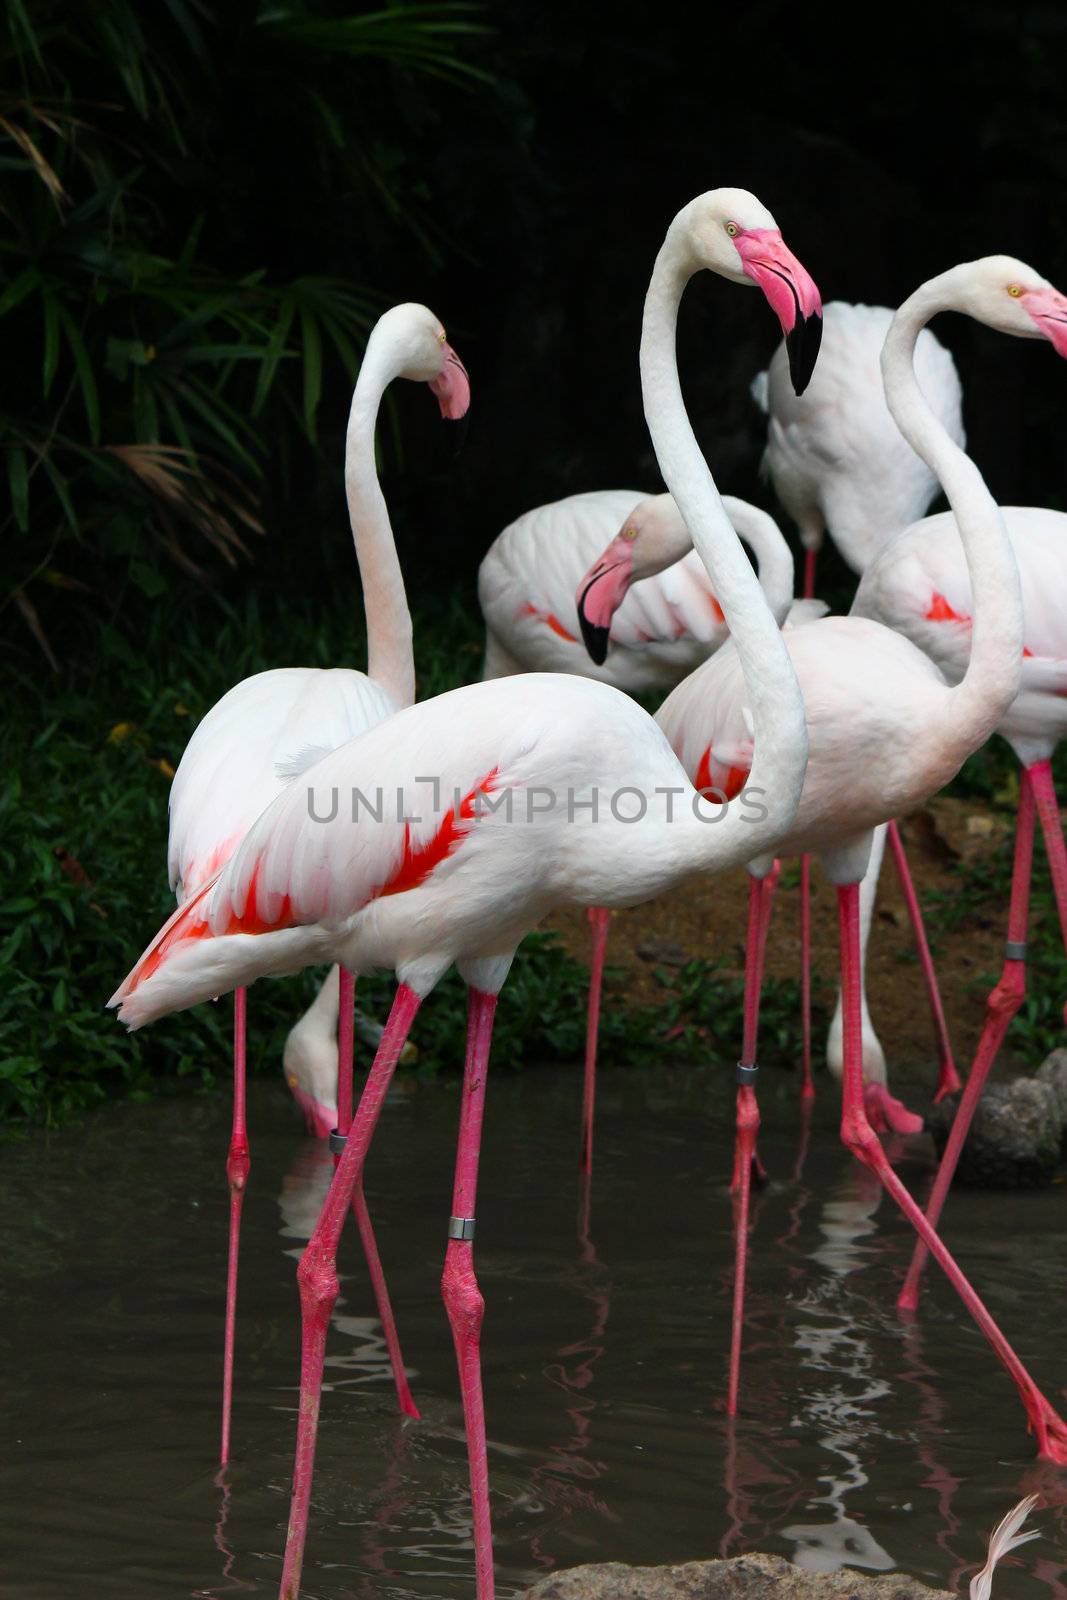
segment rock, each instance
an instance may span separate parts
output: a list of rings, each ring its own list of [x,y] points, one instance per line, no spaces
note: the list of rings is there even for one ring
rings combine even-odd
[[[1067,1049],[1061,1048],[1050,1053],[1036,1074],[1037,1080],[1048,1084],[1052,1090],[1059,1114],[1061,1135],[1061,1143],[1067,1148]]]
[[[1003,1084],[989,1084],[983,1092],[960,1157],[954,1181],[965,1187],[996,1189],[1040,1188],[1051,1182],[1059,1162],[1063,1124],[1057,1086],[1038,1075]],[[930,1115],[927,1122],[940,1152],[945,1146],[960,1096],[948,1096]]]
[[[935,1590],[902,1575],[869,1576],[851,1570],[824,1574],[809,1572],[791,1564],[781,1556],[756,1553],[724,1560],[696,1561],[674,1566],[634,1567],[619,1563],[587,1565],[548,1575],[527,1591],[521,1600],[947,1600],[949,1591]]]

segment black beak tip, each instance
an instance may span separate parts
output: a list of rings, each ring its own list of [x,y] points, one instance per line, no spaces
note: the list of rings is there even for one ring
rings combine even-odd
[[[578,614],[582,637],[588,654],[593,663],[599,666],[604,664],[608,651],[609,629],[604,627],[592,624],[586,617],[583,609],[579,607]]]
[[[820,312],[807,317],[799,315],[794,327],[786,337],[786,343],[792,383],[797,397],[803,395],[813,375],[821,345],[822,331],[822,318]]]
[[[448,418],[444,419],[448,425],[448,435],[452,444],[451,455],[453,460],[457,459],[461,453],[467,440],[469,427],[469,409],[460,418],[454,419]]]

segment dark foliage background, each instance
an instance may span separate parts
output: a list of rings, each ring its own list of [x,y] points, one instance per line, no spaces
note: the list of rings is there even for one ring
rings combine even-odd
[[[362,619],[341,491],[342,439],[350,386],[367,326],[386,304],[414,297],[438,311],[471,371],[474,399],[466,450],[454,461],[423,395],[397,393],[382,437],[386,492],[420,618],[423,689],[438,689],[477,672],[473,574],[493,535],[524,508],[585,487],[658,484],[640,413],[635,350],[644,285],[667,220],[694,192],[726,182],[751,187],[770,207],[825,296],[894,304],[932,271],[998,249],[1022,256],[1057,283],[1067,281],[1067,13],[1058,5],[955,4],[845,16],[778,0],[723,7],[505,3],[357,7],[334,0],[5,0],[0,38],[0,412],[8,501],[0,509],[0,652],[9,691],[0,851],[7,900],[0,908],[0,1040],[9,1110],[60,1115],[121,1077],[208,1071],[202,1023],[183,1023],[152,1051],[122,1041],[96,1007],[168,905],[162,877],[166,780],[197,717],[238,677],[268,663],[362,660]],[[971,448],[1001,500],[1064,505],[1060,370],[1047,349],[956,322],[938,328],[962,367]],[[758,296],[731,296],[709,278],[691,288],[679,346],[690,407],[720,484],[759,501],[760,430],[747,385],[774,348],[775,329]],[[827,561],[820,587],[841,604],[850,592],[843,570]]]

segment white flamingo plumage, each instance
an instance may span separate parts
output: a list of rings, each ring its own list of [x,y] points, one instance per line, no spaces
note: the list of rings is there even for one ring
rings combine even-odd
[[[1050,762],[1056,746],[1067,733],[1067,513],[1032,507],[1004,507],[1002,512],[1019,571],[1023,606],[1023,655],[1019,691],[995,729],[1008,742],[1022,767],[1013,878],[1004,962],[1000,979],[989,996],[983,1030],[927,1208],[928,1219],[936,1227],[974,1111],[1006,1031],[1024,999],[1027,922],[1035,813],[1042,827],[1065,950],[1067,946],[1067,854]],[[919,521],[894,539],[868,568],[857,591],[852,614],[876,619],[910,639],[934,661],[951,684],[965,676],[971,648],[973,595],[958,529],[951,512]],[[915,1310],[924,1254],[918,1247],[897,1302],[905,1309]]]
[[[1034,1493],[1021,1501],[1001,1520],[989,1537],[986,1563],[969,1583],[969,1600],[990,1600],[993,1572],[1001,1559],[1026,1543],[1041,1536],[1037,1528],[1022,1532],[1023,1524],[1037,1503],[1039,1496]]]
[[[414,676],[410,617],[392,532],[375,465],[374,432],[381,399],[389,384],[398,376],[429,383],[446,418],[462,417],[470,403],[468,379],[437,318],[424,306],[405,303],[386,312],[371,331],[352,401],[346,442],[345,485],[367,616],[368,669],[280,668],[259,673],[237,684],[202,718],[182,756],[171,788],[168,857],[169,878],[180,906],[191,900],[231,857],[253,822],[308,764],[414,700]],[[226,1170],[231,1196],[221,1460],[228,1460],[241,1206],[250,1167],[245,1104],[245,995],[237,989],[234,1016],[234,1118]],[[368,1218],[357,1194],[357,1216],[386,1333],[390,1339],[401,1409],[414,1413]],[[290,1053],[288,1082],[312,1129],[325,1137],[338,1122],[338,1107],[317,1097],[321,1087],[298,1076],[304,1058]],[[340,1011],[350,1040],[351,986],[346,977]],[[348,1074],[346,1119],[351,1103],[351,1054],[340,1075]],[[318,1019],[322,1008],[313,1006],[303,1025]]]
[[[940,790],[995,728],[1017,695],[1022,661],[1022,604],[1013,551],[1002,518],[977,469],[932,412],[917,383],[911,360],[920,331],[941,310],[960,310],[1001,331],[1024,337],[1047,337],[1061,355],[1067,352],[1067,300],[1029,268],[1007,257],[992,257],[952,269],[920,288],[893,318],[882,359],[887,402],[900,430],[938,476],[957,517],[973,594],[974,644],[960,682],[951,687],[929,657],[901,634],[864,616],[830,617],[782,634],[804,695],[810,754],[797,816],[778,846],[780,855],[817,852],[838,891],[844,1009],[842,1138],[869,1165],[939,1260],[987,1336],[993,1338],[987,1313],[890,1167],[867,1118],[870,1111],[892,1126],[908,1128],[907,1115],[880,1084],[863,1085],[858,887],[868,864],[874,829]],[[734,647],[727,645],[673,691],[656,717],[695,786],[753,796],[750,769],[759,745]],[[759,1120],[755,1095],[756,1041],[772,860],[752,860],[744,1028],[738,1095],[734,1188],[739,1197],[734,1321],[728,1411],[737,1404],[749,1189]],[[1044,1456],[1067,1463],[1067,1430],[1004,1345],[997,1346],[1018,1385]],[[596,569],[581,586],[588,605]]]
[[[228,866],[172,917],[112,999],[132,1026],[262,975],[335,959],[354,971],[389,965],[398,977],[397,998],[319,1223],[299,1268],[304,1332],[297,1462],[281,1594],[297,1595],[307,1521],[326,1333],[337,1290],[335,1248],[397,1057],[422,997],[453,962],[472,990],[455,1189],[443,1288],[457,1350],[470,1455],[479,1600],[494,1592],[479,1352],[482,1304],[473,1265],[474,1192],[493,1009],[519,940],[554,904],[630,904],[651,897],[695,870],[723,867],[749,853],[755,835],[769,847],[793,817],[806,757],[802,704],[778,630],[720,503],[684,411],[674,354],[676,312],[687,278],[705,265],[738,284],[759,283],[792,339],[798,383],[807,379],[817,350],[818,290],[785,246],[770,214],[744,191],[719,190],[690,203],[671,224],[648,291],[642,345],[642,378],[648,419],[661,468],[710,571],[746,671],[759,748],[752,772],[769,789],[764,824],[755,828],[733,816],[715,827],[655,722],[620,691],[575,675],[522,675],[475,684],[401,711],[318,763],[256,822]],[[353,788],[372,799],[357,825],[349,809]],[[623,793],[642,802],[637,821],[611,803]]]
[[[636,490],[605,490],[572,495],[524,513],[496,537],[479,566],[478,593],[486,628],[483,678],[523,671],[573,671],[635,694],[671,688],[725,641],[729,632],[706,569],[692,548],[673,500],[668,494],[644,496]],[[592,662],[582,642],[575,592],[580,578],[613,535],[636,536],[648,569],[626,572],[627,593],[611,619],[611,653],[606,661]],[[752,549],[771,612],[784,614],[792,600],[793,564],[781,533],[768,513],[730,495],[721,500],[736,532]],[[657,561],[657,551],[677,545],[681,554]]]
[[[767,370],[753,381],[752,394],[769,419],[763,466],[780,502],[796,522],[807,556],[804,595],[814,594],[815,559],[827,531],[852,570],[860,575],[886,542],[925,512],[938,492],[937,478],[904,440],[886,405],[879,360],[893,315],[891,308],[834,301],[824,307],[824,340],[817,372],[804,395],[797,398],[788,382],[787,350],[779,346]],[[916,344],[915,371],[922,394],[952,440],[964,446],[961,385],[952,356],[928,328]]]
[[[831,301],[825,309],[825,339],[817,375],[802,398],[789,392],[785,347],[779,347],[768,368],[753,381],[752,394],[768,418],[768,437],[762,464],[780,502],[797,523],[806,555],[802,593],[813,596],[817,556],[827,530],[851,568],[859,574],[890,538],[923,515],[938,492],[937,478],[903,437],[887,408],[879,362],[893,312],[885,307]],[[960,1087],[919,905],[896,822],[888,824],[888,835],[913,927],[934,1025],[939,1063],[935,1100]],[[954,443],[964,446],[960,383],[952,356],[929,329],[924,329],[915,348],[915,372],[922,394]],[[803,1094],[811,1098],[810,861],[801,859],[801,978]],[[884,1081],[885,1055],[863,998],[864,1057],[868,1076]],[[831,1070],[840,1075],[840,1027],[835,1016],[826,1050]],[[887,834],[880,832],[876,838],[873,881],[864,885],[863,906],[872,900]]]
[[[577,494],[525,513],[500,533],[480,564],[478,586],[486,633],[483,677],[492,678],[524,670],[576,672],[635,694],[672,688],[730,637],[725,617],[671,495],[640,496],[636,490],[615,490]],[[776,523],[767,513],[736,497],[722,496],[722,504],[734,528],[755,555],[760,581],[775,621],[801,622],[825,613],[826,607],[816,600],[795,601],[793,557]],[[589,908],[591,950],[579,1157],[580,1171],[591,1172],[596,1069],[603,971],[611,915],[603,907]],[[604,572],[596,587],[596,607],[584,603],[580,589],[603,564]]]

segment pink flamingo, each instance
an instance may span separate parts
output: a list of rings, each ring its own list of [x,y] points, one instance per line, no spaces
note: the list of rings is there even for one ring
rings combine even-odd
[[[633,695],[671,688],[725,642],[729,631],[706,570],[693,549],[673,499],[667,493],[644,497],[636,490],[608,490],[577,494],[524,513],[496,537],[479,566],[478,593],[486,628],[484,679],[525,671],[571,672],[606,682]],[[611,619],[611,657],[594,661],[583,645],[575,593],[579,580],[613,533],[622,528],[631,540],[640,535],[641,568],[628,568],[623,600]],[[722,503],[735,530],[752,550],[771,611],[784,614],[793,599],[793,564],[782,534],[769,514],[733,496],[722,496]],[[658,553],[677,549],[678,553],[658,559]]]
[[[974,597],[974,644],[960,683],[950,688],[929,657],[900,634],[863,616],[830,617],[782,634],[804,694],[810,753],[797,819],[779,845],[779,854],[818,853],[838,893],[844,1014],[842,1139],[870,1167],[935,1254],[1015,1377],[1044,1456],[1067,1463],[1067,1432],[992,1327],[988,1314],[893,1171],[871,1125],[916,1132],[921,1125],[880,1084],[863,1081],[859,892],[877,826],[940,790],[997,725],[1018,693],[1022,656],[1022,605],[1013,551],[1003,520],[976,467],[933,414],[918,385],[911,359],[919,332],[936,313],[956,308],[1007,334],[1049,338],[1059,353],[1067,353],[1061,321],[1067,301],[1026,266],[1003,256],[956,267],[920,288],[895,315],[882,359],[887,401],[900,431],[938,476],[956,515]],[[697,787],[708,785],[725,798],[754,794],[749,771],[758,742],[754,737],[744,678],[732,646],[726,646],[673,691],[656,718]],[[758,1131],[756,1035],[770,900],[771,856],[753,854],[749,908],[744,1035],[741,1058],[733,1189],[738,1198],[736,1275],[728,1411],[736,1411],[747,1242],[748,1199]],[[584,605],[609,578],[602,573],[584,586]]]
[[[237,684],[203,717],[184,752],[171,788],[168,869],[179,905],[187,904],[230,858],[255,819],[314,759],[413,702],[415,689],[410,618],[390,523],[375,468],[374,431],[384,389],[398,376],[429,383],[446,418],[461,418],[470,403],[468,379],[437,318],[426,307],[407,303],[385,312],[371,332],[353,397],[346,444],[345,479],[348,506],[366,605],[369,670],[284,668],[261,672]],[[250,1166],[245,1099],[245,992],[238,986],[234,1003],[234,1114],[227,1168],[230,1197],[230,1232],[226,1308],[221,1462],[229,1459],[237,1282],[241,1211]],[[352,1112],[352,975],[342,970],[338,979],[342,1061],[337,1108],[314,1096],[315,1086],[298,1075],[305,1056],[292,1050],[287,1080],[312,1129],[324,1137],[336,1126],[343,1136]],[[355,1212],[392,1358],[401,1410],[415,1416],[369,1216],[360,1189],[354,1197]]]
[[[832,302],[825,307],[825,340],[817,374],[803,398],[793,395],[788,382],[786,351],[780,346],[769,366],[752,384],[753,396],[768,417],[768,437],[762,465],[779,499],[797,525],[806,555],[803,594],[814,595],[816,561],[827,529],[847,563],[858,575],[894,535],[923,515],[939,490],[936,476],[900,434],[886,404],[878,359],[894,313],[886,307]],[[891,820],[887,834],[912,924],[934,1026],[939,1063],[935,1101],[960,1087],[920,909],[897,824]],[[952,440],[964,446],[960,384],[953,358],[929,329],[924,329],[915,348],[915,370],[921,391]],[[811,1096],[810,858],[801,858],[802,1081],[805,1098]],[[884,1074],[884,1055],[864,1005],[864,1053],[869,1072]],[[828,1047],[832,1070],[840,1066],[840,1004]],[[885,837],[880,835],[876,846],[879,863]]]
[[[671,495],[662,494],[642,499],[636,491],[608,490],[574,495],[525,513],[499,534],[479,566],[479,601],[487,626],[483,678],[500,677],[523,670],[577,672],[635,694],[671,688],[730,637],[725,617]],[[826,613],[821,601],[793,601],[793,558],[777,525],[767,513],[733,496],[721,497],[732,526],[755,554],[761,583],[775,619],[798,622]],[[597,906],[589,909],[591,950],[579,1163],[587,1176],[592,1166],[596,1066],[603,973],[611,913]],[[607,621],[601,626],[592,606],[580,606],[576,594],[580,579],[611,533],[620,529],[605,558],[611,571],[610,597],[598,585],[598,602]]]
[[[656,262],[646,302],[640,359],[646,411],[661,468],[712,577],[746,673],[759,748],[752,775],[768,791],[762,825],[731,814],[712,826],[718,810],[697,796],[657,724],[633,701],[610,686],[567,674],[522,675],[473,684],[401,711],[323,759],[265,811],[225,868],[174,914],[112,998],[131,1027],[262,976],[333,960],[355,972],[385,966],[397,972],[397,996],[320,1220],[299,1267],[303,1333],[297,1457],[281,1595],[296,1600],[303,1560],[327,1328],[338,1289],[334,1254],[398,1054],[423,998],[453,963],[469,987],[470,1004],[456,1175],[442,1288],[456,1346],[470,1461],[478,1597],[491,1600],[493,1583],[488,1476],[479,1351],[483,1305],[473,1264],[475,1193],[489,1047],[496,1000],[520,940],[553,905],[638,904],[694,873],[735,864],[788,828],[799,797],[806,757],[803,708],[782,638],[722,507],[685,413],[674,355],[677,310],[686,281],[704,266],[740,285],[759,284],[791,338],[797,382],[807,381],[818,348],[818,292],[761,203],[741,190],[718,190],[695,199],[673,220]]]
[[[927,1218],[936,1227],[977,1102],[1008,1028],[1025,996],[1026,940],[1035,815],[1040,819],[1064,944],[1067,950],[1067,855],[1051,767],[1053,751],[1067,729],[1067,514],[1039,508],[1009,507],[1002,511],[1018,566],[1023,597],[1024,643],[1019,692],[996,725],[1022,765],[1006,949],[1001,977],[989,996],[979,1044],[927,1207]],[[946,513],[922,520],[901,534],[877,557],[860,582],[852,614],[872,618],[906,636],[929,656],[953,684],[965,677],[971,648],[973,600],[963,547],[953,515]],[[1026,291],[1025,303],[1042,318],[1057,349],[1067,354],[1067,319],[1055,301]],[[903,1309],[915,1311],[925,1251],[919,1243],[897,1303]]]

